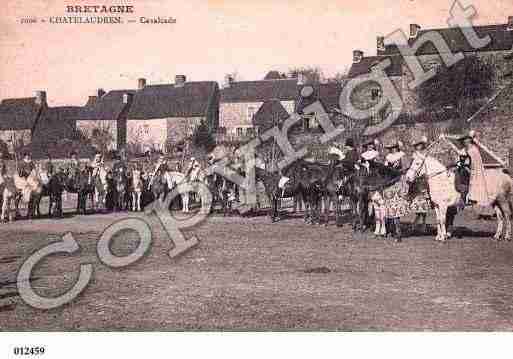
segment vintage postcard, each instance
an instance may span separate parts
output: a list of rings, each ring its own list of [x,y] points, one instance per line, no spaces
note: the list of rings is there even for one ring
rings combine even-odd
[[[327,1],[127,0],[3,0],[0,23],[0,330],[9,332],[86,331],[377,331],[513,331],[512,211],[513,207],[513,1],[509,0],[409,0]],[[9,355],[44,356],[45,346],[30,342],[11,347]]]

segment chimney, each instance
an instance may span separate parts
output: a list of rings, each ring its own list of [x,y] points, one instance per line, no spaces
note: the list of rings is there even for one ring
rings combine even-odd
[[[420,29],[421,29],[420,25],[416,24],[410,24],[410,38],[416,38]]]
[[[358,63],[363,59],[364,53],[363,51],[359,50],[354,50],[353,53],[353,63]]]
[[[130,101],[131,103],[132,94],[128,93],[124,93],[123,96],[123,104],[129,104]]]
[[[175,87],[183,87],[186,81],[186,76],[184,75],[176,75],[175,78]]]
[[[138,90],[142,90],[146,85],[146,79],[144,78],[139,78],[138,81]]]
[[[227,74],[226,76],[225,74],[225,80],[224,87],[227,88],[231,87],[231,85],[234,81],[234,79],[232,75],[231,74]]]
[[[102,88],[99,88],[97,91],[97,93],[98,99],[102,98],[106,93]]]
[[[298,85],[302,85],[306,84],[307,80],[305,74],[300,72],[297,75],[297,83]]]
[[[508,23],[507,30],[509,31],[513,31],[513,16],[509,16],[508,19]]]
[[[44,91],[36,91],[35,94],[35,103],[39,106],[47,106],[47,99],[46,92]]]
[[[377,51],[385,51],[385,42],[384,44],[385,37],[383,36],[378,36],[377,39]]]

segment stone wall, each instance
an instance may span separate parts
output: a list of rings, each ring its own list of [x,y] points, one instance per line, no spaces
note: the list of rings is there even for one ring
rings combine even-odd
[[[509,165],[513,166],[513,141],[513,88],[503,92],[489,108],[468,124],[464,119],[452,118],[442,122],[428,122],[407,124],[400,124],[393,126],[380,135],[379,139],[383,142],[400,139],[405,144],[407,152],[411,149],[411,139],[425,134],[430,140],[437,139],[440,133],[451,133],[462,132],[471,128],[476,131],[480,141],[488,147]],[[475,55],[480,57],[484,62],[492,65],[495,70],[495,76],[493,81],[496,91],[507,85],[510,79],[506,79],[504,75],[510,73],[513,69],[513,61],[504,58],[505,52],[477,52],[469,56]],[[410,89],[408,84],[414,79],[407,66],[403,64],[403,76],[391,79],[400,91],[403,102],[403,113],[410,114],[423,110],[418,107],[418,96],[415,89]],[[377,88],[377,84],[368,83],[354,91],[352,99],[354,105],[363,108],[372,106],[378,100],[372,100],[371,95],[372,88]],[[427,69],[442,62],[438,55],[419,56],[419,61]],[[441,145],[432,152],[442,156],[449,151],[448,147]],[[484,103],[486,99],[477,99],[479,103]]]
[[[249,108],[253,108],[252,113],[255,115],[264,102],[226,102],[220,104],[220,114],[219,127],[223,127],[226,129],[226,133],[230,135],[237,135],[237,128],[244,128],[244,135],[247,128],[253,128],[252,122],[248,112]],[[290,113],[294,112],[295,106],[295,101],[281,101],[282,106]]]
[[[166,144],[169,142],[176,143],[191,135],[205,117],[199,117],[177,118],[172,118],[155,119],[137,120],[127,120],[127,141],[128,145],[136,149],[137,152],[144,152],[148,150],[154,150],[166,152],[167,148]]]

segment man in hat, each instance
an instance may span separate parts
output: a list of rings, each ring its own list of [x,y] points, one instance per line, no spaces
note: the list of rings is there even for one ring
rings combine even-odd
[[[185,174],[189,181],[194,181],[197,179],[200,167],[200,165],[198,161],[193,157],[191,157],[190,162]]]
[[[407,169],[406,154],[402,150],[403,145],[401,141],[394,141],[385,145],[385,148],[388,152],[385,158],[385,165],[394,169],[401,171]]]
[[[70,154],[70,159],[68,167],[70,171],[70,173],[76,173],[80,168],[80,164],[77,157],[77,153],[74,151],[73,150]]]
[[[347,138],[345,144],[345,150],[346,150],[344,159],[341,161],[343,166],[346,171],[350,171],[350,172],[354,171],[356,165],[359,159],[358,151],[357,151],[355,147],[354,140],[351,138]]]
[[[19,177],[25,178],[25,179],[29,177],[30,173],[34,170],[35,166],[32,160],[30,153],[26,152],[23,155],[23,159],[18,168],[18,171]]]
[[[375,140],[366,142],[363,146],[363,150],[360,161],[365,168],[367,168],[368,174],[372,173],[375,167],[375,164],[380,154],[377,150],[377,146],[379,143],[377,139]]]
[[[155,177],[157,173],[165,174],[165,173],[169,171],[169,166],[168,168],[167,160],[163,154],[160,154],[151,177],[150,181],[147,188],[151,188],[152,185]]]
[[[103,157],[101,153],[100,152],[96,152],[93,159],[89,162],[89,167],[92,168],[92,174],[94,178],[98,173],[100,168],[103,167],[104,162],[103,161]]]

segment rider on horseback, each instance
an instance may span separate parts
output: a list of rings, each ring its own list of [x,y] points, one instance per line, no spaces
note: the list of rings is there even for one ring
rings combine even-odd
[[[101,153],[100,152],[96,152],[94,158],[89,162],[89,166],[92,170],[92,177],[95,178],[99,173],[100,167],[101,169],[104,165],[103,157]]]
[[[33,162],[32,161],[31,156],[27,151],[23,156],[23,160],[20,164],[18,170],[19,177],[21,177],[25,179],[27,179],[31,173],[35,168],[35,166]]]
[[[389,152],[385,158],[385,165],[392,168],[397,170],[402,171],[407,169],[406,158],[405,154],[402,150],[403,145],[401,141],[395,141],[384,146]]]
[[[377,150],[377,146],[379,143],[377,139],[372,141],[369,141],[363,145],[363,152],[361,155],[360,163],[366,168],[368,175],[372,174],[375,168],[375,165],[380,154]]]

